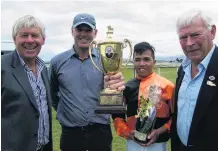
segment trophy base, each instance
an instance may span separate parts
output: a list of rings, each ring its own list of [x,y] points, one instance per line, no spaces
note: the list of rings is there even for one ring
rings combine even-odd
[[[135,141],[136,141],[142,144],[146,144],[149,140],[147,138],[148,135],[137,131],[135,131],[134,137]]]
[[[99,103],[100,107],[102,105],[121,106],[123,105],[123,96],[122,92],[121,92],[117,90],[111,90],[107,88],[105,89],[100,93]]]
[[[95,113],[100,114],[107,114],[122,113],[126,113],[127,109],[126,106],[99,106],[97,107],[96,108]]]
[[[126,113],[127,109],[123,101],[123,96],[122,92],[121,92],[117,90],[111,90],[107,88],[100,93],[100,94],[98,106],[96,108],[95,113],[100,114],[105,114],[122,113]]]

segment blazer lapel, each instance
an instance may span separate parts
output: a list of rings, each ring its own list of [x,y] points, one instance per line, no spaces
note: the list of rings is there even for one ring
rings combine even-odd
[[[52,143],[52,136],[51,132],[52,126],[52,117],[51,119],[52,115],[52,102],[50,90],[50,84],[49,82],[47,69],[45,66],[44,69],[43,69],[41,74],[42,78],[43,81],[45,86],[47,98],[48,112],[49,116],[50,134],[50,140]]]
[[[204,114],[211,102],[213,97],[216,93],[217,88],[216,88],[218,81],[218,72],[217,68],[218,60],[218,48],[216,47],[213,54],[211,59],[208,65],[208,67],[199,93],[198,98],[195,109],[192,121],[191,128],[190,126],[189,140],[192,140],[192,135],[198,124],[201,118]],[[210,76],[214,76],[215,78],[213,81],[213,83],[216,83],[216,86],[211,86],[207,84],[207,81],[211,79],[209,79]]]
[[[176,81],[175,96],[175,102],[174,109],[174,113],[177,114],[177,107],[178,97],[179,89],[181,85],[183,78],[185,74],[184,70],[183,72],[183,68],[181,65],[178,71],[178,75]]]
[[[41,72],[42,77],[46,90],[47,97],[49,109],[51,106],[51,98],[50,89],[50,85],[48,77],[48,73],[46,67],[44,67],[43,71],[42,69],[42,74]]]
[[[16,53],[18,52],[14,51],[12,63],[12,67],[14,68],[13,70],[13,74],[18,83],[20,84],[24,91],[27,95],[30,101],[36,109],[37,111],[38,109],[37,104],[33,93],[32,88],[29,82],[28,77],[24,70],[24,67],[22,66]]]

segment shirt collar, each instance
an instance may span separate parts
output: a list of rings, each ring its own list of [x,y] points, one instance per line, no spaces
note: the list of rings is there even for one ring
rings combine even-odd
[[[210,51],[204,59],[203,59],[201,63],[202,63],[206,70],[207,68],[207,67],[211,58],[213,53],[215,49],[215,45],[213,45],[212,49]]]
[[[74,56],[78,56],[75,51],[74,47],[74,45],[70,51],[70,55],[71,57]],[[92,56],[96,57],[97,55],[98,57],[98,50],[95,48],[93,48],[92,51]]]
[[[44,65],[44,61],[37,56],[36,59],[36,65],[39,69],[43,69]],[[31,70],[26,64],[23,59],[20,55],[17,50],[16,51],[18,55],[18,57],[21,63],[26,69],[30,71]]]
[[[26,65],[24,61],[20,55],[17,50],[16,51],[18,55],[18,57],[20,61],[23,66],[27,66]]]
[[[213,53],[215,49],[215,45],[214,44],[210,51],[207,55],[207,56],[199,63],[203,65],[206,70],[207,68],[207,67],[211,58]],[[186,67],[191,64],[191,60],[190,59],[186,57],[183,62],[182,64],[183,68],[187,68]]]
[[[139,81],[143,81],[149,79],[151,77],[155,76],[156,74],[157,73],[153,72],[151,73],[145,77],[143,78],[138,75],[136,75],[136,79],[141,80]]]

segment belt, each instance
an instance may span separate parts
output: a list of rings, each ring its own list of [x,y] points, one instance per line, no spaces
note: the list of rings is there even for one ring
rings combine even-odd
[[[93,123],[94,124],[85,125],[87,126],[82,126],[70,127],[62,126],[63,129],[70,130],[80,130],[84,131],[93,129],[101,127],[110,127],[110,125],[109,124],[105,124]]]

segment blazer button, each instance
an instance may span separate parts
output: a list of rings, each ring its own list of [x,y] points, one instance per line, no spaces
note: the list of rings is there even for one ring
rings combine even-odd
[[[34,136],[37,137],[38,135],[38,133],[35,133]]]
[[[36,114],[35,117],[38,118],[39,118],[39,114]]]

